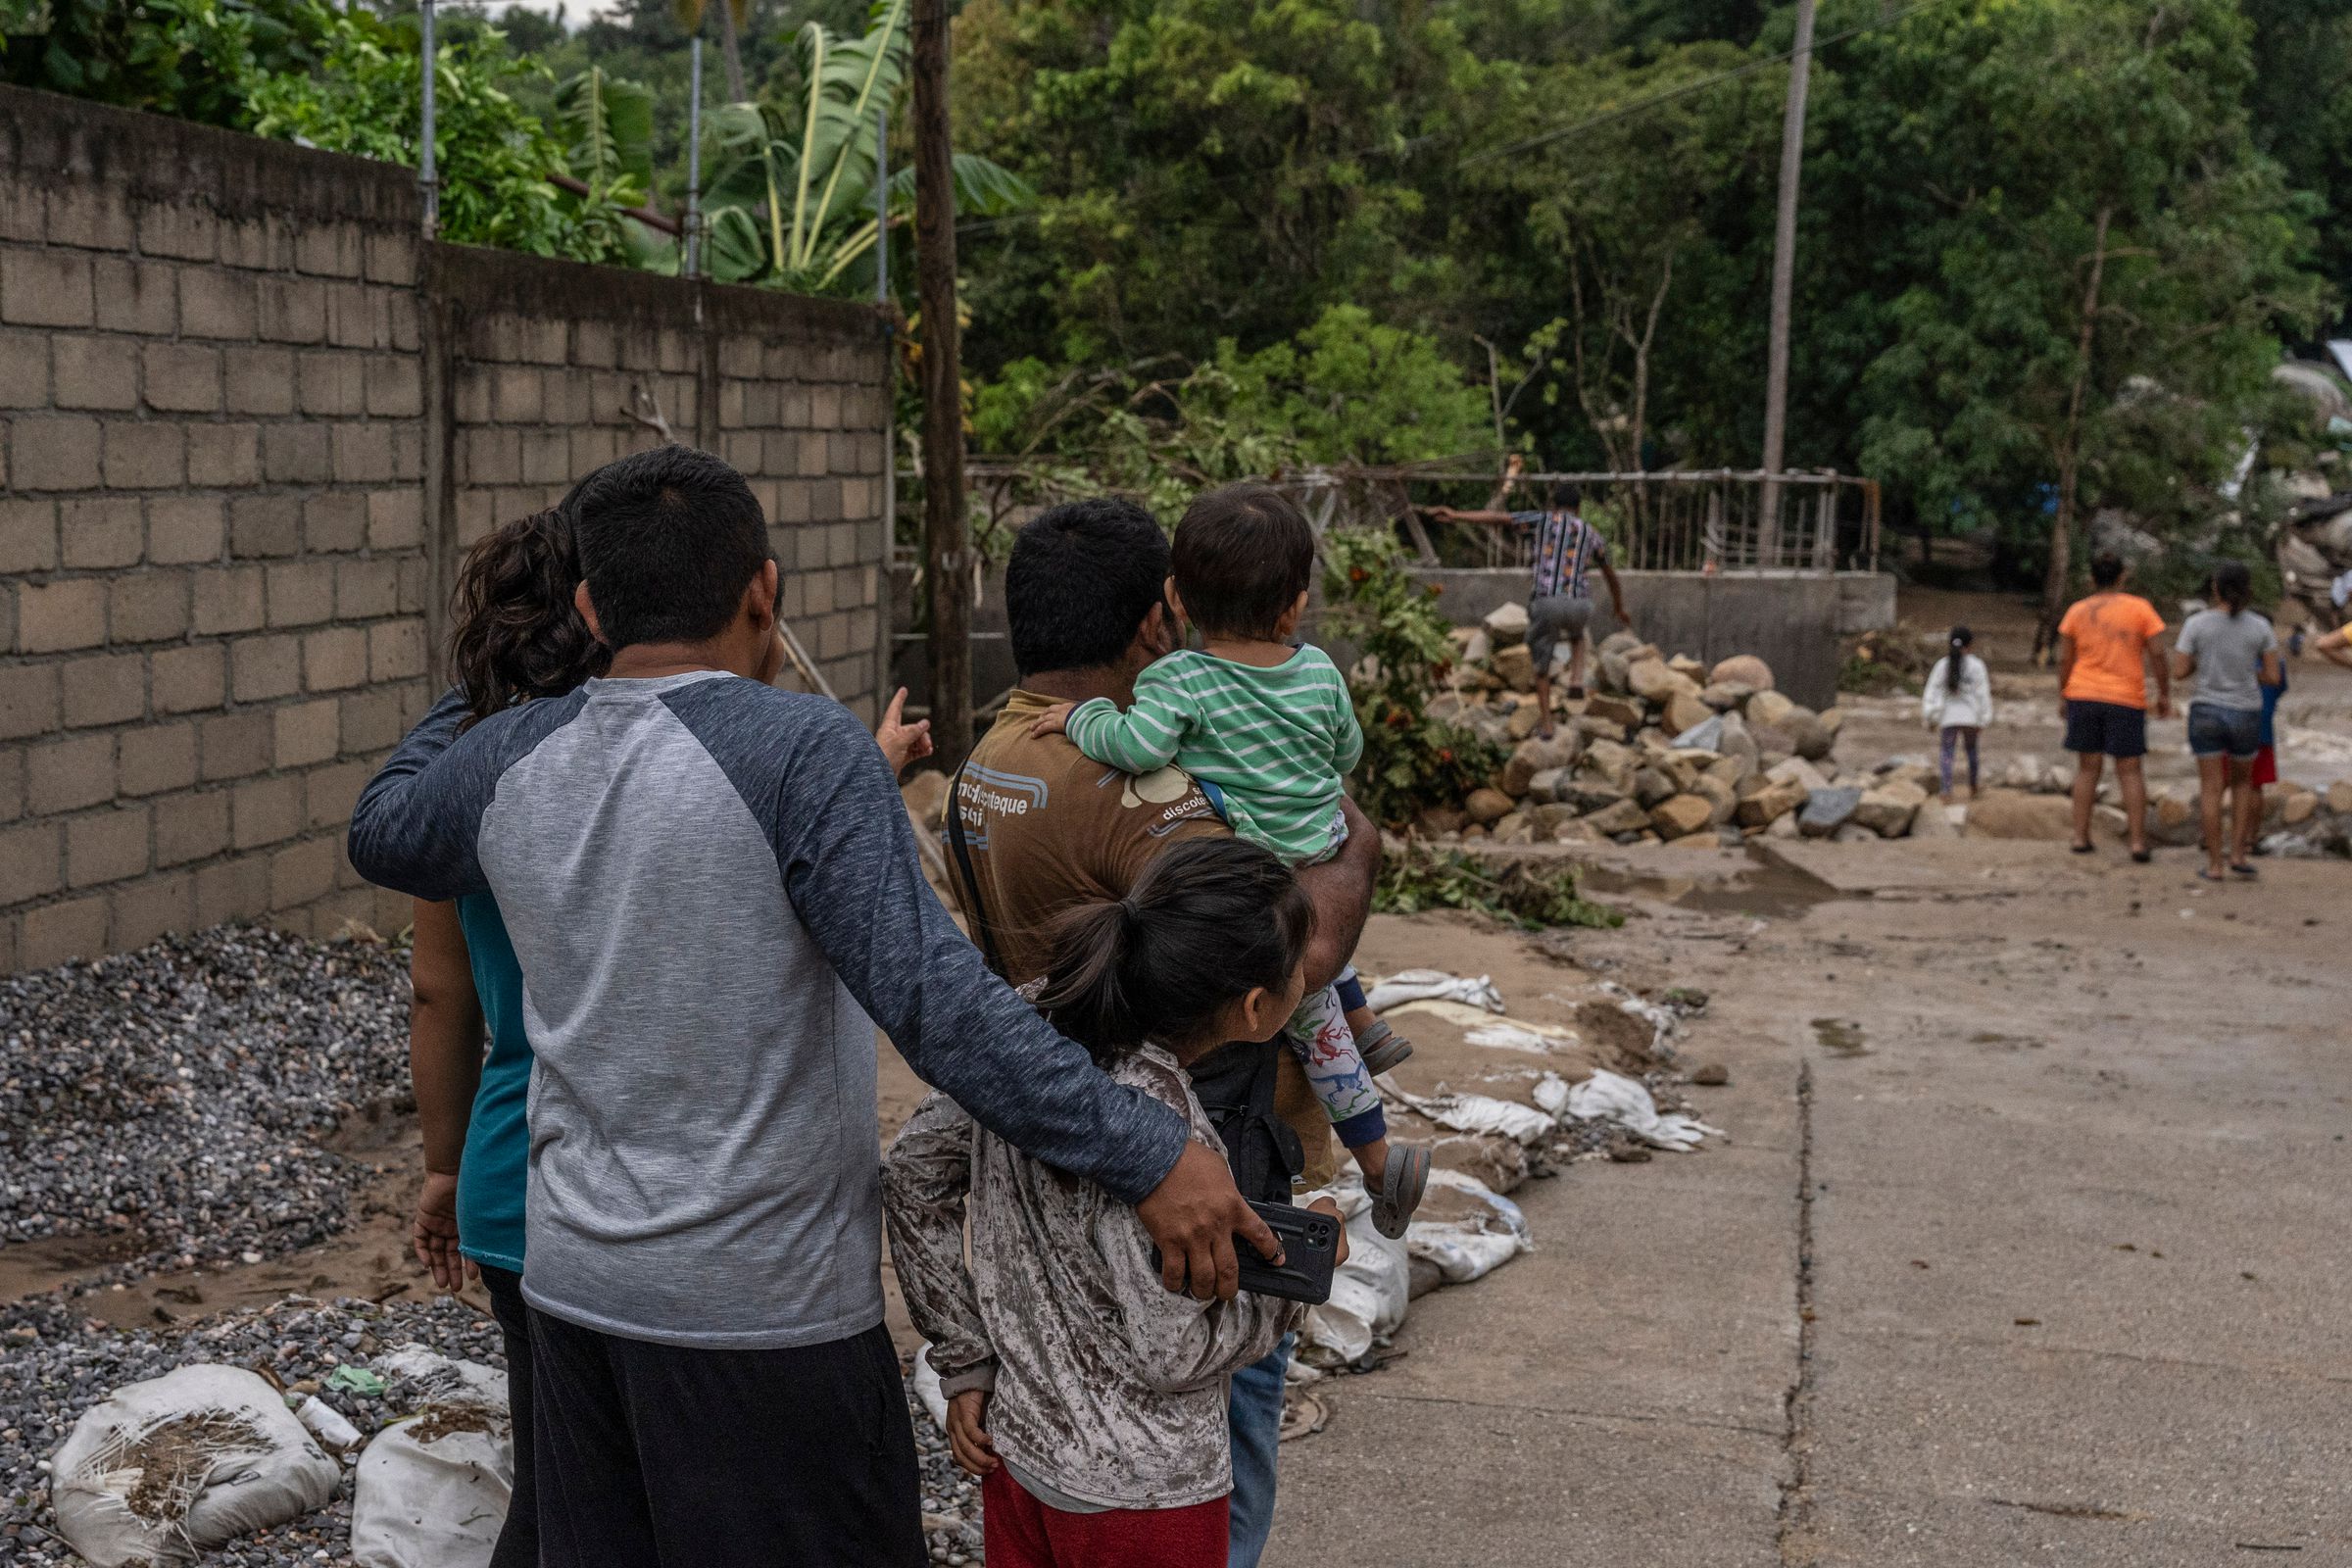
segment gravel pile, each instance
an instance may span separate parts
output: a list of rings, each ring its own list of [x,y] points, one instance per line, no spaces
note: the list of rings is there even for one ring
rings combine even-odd
[[[376,1368],[383,1353],[408,1344],[503,1369],[502,1342],[494,1322],[459,1300],[378,1305],[349,1298],[329,1305],[304,1297],[223,1316],[181,1331],[115,1332],[49,1298],[0,1309],[0,1561],[34,1568],[65,1568],[82,1561],[54,1537],[45,1461],[64,1441],[79,1414],[121,1386],[201,1362],[266,1369],[296,1394],[317,1394],[368,1436],[417,1407],[424,1391],[396,1376],[377,1397],[329,1389],[324,1382],[340,1364]],[[923,1507],[933,1562],[959,1564],[980,1562],[979,1489],[955,1470],[946,1442],[908,1391],[920,1460]],[[274,1568],[279,1565],[350,1564],[351,1477],[348,1467],[331,1505],[267,1533],[240,1539],[196,1559],[208,1568]]]
[[[264,928],[234,926],[165,939],[137,953],[0,979],[0,1243],[63,1237],[120,1237],[124,1262],[111,1277],[205,1262],[255,1261],[313,1244],[342,1230],[351,1200],[372,1173],[320,1146],[341,1120],[363,1106],[406,1093],[406,953],[374,941],[312,942]]]

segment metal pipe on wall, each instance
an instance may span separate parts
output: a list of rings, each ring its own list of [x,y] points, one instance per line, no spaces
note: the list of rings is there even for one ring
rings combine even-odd
[[[435,38],[435,0],[419,0],[421,103],[420,108],[420,138],[418,175],[422,205],[422,232],[427,241],[438,237],[438,200],[436,159],[435,155],[437,52]]]
[[[690,102],[688,158],[689,162],[682,262],[683,276],[692,277],[700,275],[702,264],[702,230],[700,201],[700,162],[702,88],[702,40],[698,32],[690,44]]]

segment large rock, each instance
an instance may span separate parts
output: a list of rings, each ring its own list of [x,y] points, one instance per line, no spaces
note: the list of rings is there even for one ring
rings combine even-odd
[[[1957,839],[1961,834],[1960,826],[1952,820],[1953,808],[1945,807],[1938,801],[1931,799],[1921,805],[1912,818],[1909,836],[1915,839]]]
[[[1676,655],[1667,661],[1669,668],[1692,680],[1694,684],[1703,684],[1706,678],[1706,666],[1698,661],[1686,655]]]
[[[1518,704],[1510,712],[1505,725],[1505,731],[1515,741],[1524,741],[1533,735],[1540,725],[1543,716],[1537,704],[1532,701],[1525,701]]]
[[[1672,744],[1677,749],[1691,749],[1712,753],[1723,752],[1724,720],[1720,713],[1711,713],[1704,721],[1674,734]]]
[[[1705,829],[1715,821],[1715,804],[1698,795],[1676,795],[1659,803],[1648,813],[1649,825],[1664,839],[1671,841]]]
[[[1774,673],[1768,663],[1758,657],[1750,655],[1737,655],[1718,662],[1708,675],[1709,682],[1744,685],[1756,691],[1772,690],[1776,684]]]
[[[1609,719],[1597,717],[1590,713],[1576,715],[1572,725],[1578,734],[1590,739],[1623,743],[1629,734],[1627,726]]]
[[[1652,658],[1633,663],[1627,671],[1627,685],[1633,694],[1646,703],[1662,705],[1678,695],[1695,700],[1701,688],[1690,677],[1673,669],[1663,662]]]
[[[1830,787],[1810,791],[1799,814],[1798,825],[1803,836],[1810,838],[1828,838],[1849,823],[1860,804],[1864,792],[1859,787]]]
[[[1690,793],[1690,797],[1708,800],[1711,808],[1710,825],[1720,825],[1731,820],[1738,802],[1737,794],[1732,784],[1710,774],[1702,774],[1694,780]]]
[[[1679,735],[1700,727],[1714,716],[1714,710],[1707,706],[1695,691],[1678,692],[1669,697],[1664,704],[1664,727],[1669,734]]]
[[[1559,804],[1548,803],[1539,804],[1531,803],[1522,808],[1534,827],[1536,840],[1540,842],[1552,840],[1559,828],[1576,820],[1578,814],[1573,808]]]
[[[2339,779],[2328,786],[2326,795],[2328,810],[2338,815],[2352,815],[2352,780]]]
[[[1750,764],[1758,762],[1759,750],[1742,717],[1736,710],[1720,715],[1721,728],[1717,743],[1713,749],[1724,756],[1741,759]]]
[[[1619,726],[1621,733],[1613,738],[1620,739],[1638,729],[1645,722],[1645,712],[1640,705],[1621,696],[1593,695],[1587,703],[1583,716]]]
[[[2313,792],[2306,789],[2298,789],[2284,796],[2279,812],[2280,823],[2290,828],[2310,821],[2320,808],[2320,798]]]
[[[1532,652],[1523,643],[1498,648],[1491,662],[1492,670],[1513,691],[1524,693],[1533,691],[1536,674]]]
[[[1926,791],[1912,782],[1890,779],[1864,793],[1855,810],[1853,819],[1883,838],[1900,837],[1911,830],[1914,818],[1928,798]]]
[[[1483,787],[1472,792],[1464,804],[1464,811],[1472,824],[1490,824],[1509,813],[1514,808],[1510,797],[1499,790],[1489,787]]]
[[[1648,816],[1642,807],[1630,799],[1622,799],[1583,819],[1595,831],[1613,838],[1619,834],[1640,831],[1648,825]]]
[[[2060,795],[2035,795],[2005,789],[1986,790],[1969,806],[1966,828],[1972,837],[2061,842],[2072,840],[2072,800]]]
[[[1681,784],[1664,769],[1656,767],[1643,767],[1636,773],[1634,783],[1634,797],[1645,808],[1654,807],[1681,792]]]
[[[1735,808],[1734,817],[1740,826],[1755,828],[1767,827],[1804,806],[1810,793],[1800,784],[1767,782],[1762,789],[1740,801]]]
[[[1620,794],[1630,793],[1632,772],[1642,763],[1641,754],[1626,745],[1596,739],[1586,746],[1580,764],[1580,771],[1588,775],[1607,779],[1618,784]]]
[[[1727,683],[1708,682],[1700,693],[1701,700],[1718,712],[1732,711],[1741,709],[1754,692],[1746,686]]]
[[[1628,690],[1628,677],[1633,659],[1626,651],[1602,652],[1594,661],[1594,690],[1600,694],[1625,694]]]
[[[1598,644],[1601,653],[1630,655],[1635,651],[1648,647],[1638,634],[1629,629],[1622,628],[1611,633]]]
[[[2150,800],[2147,812],[2149,837],[2156,842],[2167,846],[2185,847],[2198,844],[2201,837],[2201,824],[2198,800],[2194,794],[2182,791],[2170,790]]]
[[[1576,808],[1581,813],[1598,812],[1627,800],[1629,792],[1608,781],[1572,776],[1555,786],[1554,796],[1557,800]]]
[[[1758,723],[1752,719],[1748,721],[1749,733],[1755,744],[1759,760],[1767,767],[1796,755],[1794,742],[1787,733],[1775,727]]]
[[[1769,766],[1764,773],[1766,778],[1777,783],[1794,783],[1806,791],[1829,788],[1829,778],[1810,761],[1792,757]]]
[[[1525,812],[1514,810],[1493,823],[1490,829],[1494,842],[1500,844],[1533,844],[1536,836],[1532,822]]]
[[[1841,730],[1847,715],[1846,710],[1840,707],[1833,707],[1822,711],[1818,716],[1818,721],[1823,731],[1833,744]]]
[[[1529,613],[1524,604],[1514,601],[1500,606],[1483,618],[1482,626],[1493,646],[1497,651],[1526,642],[1529,626]]]
[[[1757,691],[1745,707],[1745,717],[1750,724],[1780,727],[1782,718],[1798,706],[1791,700],[1772,689],[1768,688]]]
[[[1517,797],[1530,795],[1534,777],[1547,770],[1564,769],[1574,762],[1578,754],[1578,744],[1572,731],[1558,733],[1549,741],[1532,738],[1524,740],[1513,750],[1502,770],[1501,787],[1506,794]]]
[[[1826,729],[1817,715],[1799,706],[1786,713],[1777,727],[1789,737],[1794,752],[1798,757],[1817,761],[1829,757],[1834,745],[1834,736]]]

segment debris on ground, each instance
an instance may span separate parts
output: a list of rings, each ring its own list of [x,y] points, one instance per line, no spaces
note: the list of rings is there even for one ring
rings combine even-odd
[[[195,1366],[246,1368],[288,1405],[317,1398],[370,1440],[396,1422],[450,1399],[447,1365],[466,1362],[479,1373],[504,1372],[503,1340],[492,1318],[457,1298],[378,1304],[353,1298],[329,1303],[295,1296],[267,1307],[233,1312],[181,1329],[121,1332],[74,1311],[71,1301],[52,1294],[0,1310],[0,1560],[29,1568],[69,1568],[84,1561],[64,1543],[50,1493],[51,1456],[83,1414],[126,1386]],[[333,1496],[320,1507],[178,1560],[209,1568],[362,1568],[351,1549],[355,1453],[339,1457]],[[922,1413],[910,1387],[926,1530],[935,1563],[978,1560],[979,1490],[955,1470],[946,1442]],[[375,1394],[335,1387],[332,1373],[344,1366],[365,1367],[381,1379]]]
[[[407,1092],[408,988],[405,952],[376,940],[311,941],[258,926],[226,926],[164,939],[138,952],[0,979],[0,1243],[78,1236],[117,1243],[122,1262],[96,1282],[220,1261],[260,1262],[340,1232],[374,1169],[324,1146],[344,1119],[396,1106]]]

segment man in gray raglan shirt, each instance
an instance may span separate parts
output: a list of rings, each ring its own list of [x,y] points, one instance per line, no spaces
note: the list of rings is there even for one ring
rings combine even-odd
[[[1233,1294],[1235,1234],[1276,1251],[1219,1161],[1164,1106],[1115,1084],[990,973],[924,882],[894,779],[869,736],[836,702],[774,690],[776,575],[760,508],[739,475],[710,455],[672,446],[615,462],[575,491],[584,615],[615,652],[610,675],[459,730],[465,707],[454,695],[437,706],[361,796],[350,829],[350,859],[369,880],[426,899],[493,891],[521,964],[525,1026],[534,1050],[524,1294],[531,1306],[545,1564],[923,1563],[914,1449],[882,1309],[874,1024],[921,1075],[1013,1144],[1134,1203],[1168,1259],[1168,1284]]]

